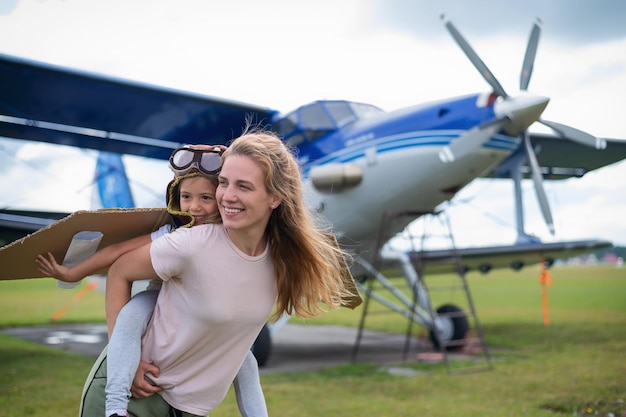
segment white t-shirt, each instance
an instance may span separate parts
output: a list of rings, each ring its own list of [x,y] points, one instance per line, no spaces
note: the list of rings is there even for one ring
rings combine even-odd
[[[160,378],[154,378],[154,383],[165,389],[160,393],[168,403],[178,409],[197,415],[206,415],[222,401],[238,371],[243,360],[272,311],[277,292],[273,265],[268,247],[260,256],[250,257],[235,247],[221,224],[209,224],[186,228],[180,228],[152,242],[150,251],[153,267],[163,282],[154,313],[142,340],[142,360],[153,363],[160,368]]]
[[[151,240],[155,240],[171,232],[173,226],[170,224],[165,224],[158,229],[152,232],[151,233]]]
[[[155,231],[151,232],[151,240],[153,241],[171,232],[173,226],[170,224],[165,224]],[[159,278],[153,278],[149,283],[145,290],[159,290],[162,286],[162,280]]]

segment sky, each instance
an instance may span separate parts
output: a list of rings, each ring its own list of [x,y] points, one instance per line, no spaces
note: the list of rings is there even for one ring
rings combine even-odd
[[[539,19],[543,28],[529,90],[552,98],[542,118],[563,123],[602,137],[626,139],[626,124],[622,114],[626,100],[626,2],[619,0],[529,0],[525,1],[379,0],[225,1],[189,0],[0,0],[0,52],[58,65],[268,107],[285,113],[317,99],[343,99],[371,103],[388,111],[428,101],[490,90],[487,84],[469,62],[444,27],[440,15],[451,20],[510,94],[516,93],[525,48],[532,24]],[[72,212],[91,208],[95,151],[0,139],[0,207]],[[574,179],[544,184],[555,222],[555,235],[550,235],[538,209],[531,181],[523,181],[526,232],[548,241],[595,238],[626,246],[626,162],[621,162]],[[480,180],[463,189],[446,208],[456,243],[460,246],[509,244],[515,241],[512,181]],[[164,189],[171,176],[165,163],[127,156],[124,160],[137,207],[163,207]]]

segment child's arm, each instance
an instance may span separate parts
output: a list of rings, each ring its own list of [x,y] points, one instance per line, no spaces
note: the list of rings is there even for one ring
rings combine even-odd
[[[46,276],[52,277],[61,281],[68,282],[77,282],[101,269],[108,267],[117,259],[122,255],[146,244],[150,242],[151,238],[150,233],[121,242],[107,246],[73,267],[66,267],[57,263],[53,255],[48,251],[47,256],[43,254],[38,255],[36,261],[39,271]]]

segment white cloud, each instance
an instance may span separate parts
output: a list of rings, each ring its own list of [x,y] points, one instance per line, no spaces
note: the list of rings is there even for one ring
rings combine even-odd
[[[3,208],[33,209],[47,211],[73,211],[89,208],[95,163],[93,159],[94,152],[74,148],[28,142],[24,143],[15,153],[10,151],[0,154],[0,160],[6,169],[2,174],[2,181],[0,187]]]

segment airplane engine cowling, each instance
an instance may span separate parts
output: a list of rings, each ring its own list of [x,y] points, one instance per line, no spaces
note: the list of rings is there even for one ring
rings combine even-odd
[[[348,164],[329,164],[315,167],[310,170],[309,177],[314,187],[320,192],[340,191],[346,188],[353,187],[361,183],[363,174],[361,168],[355,164],[352,163]]]

